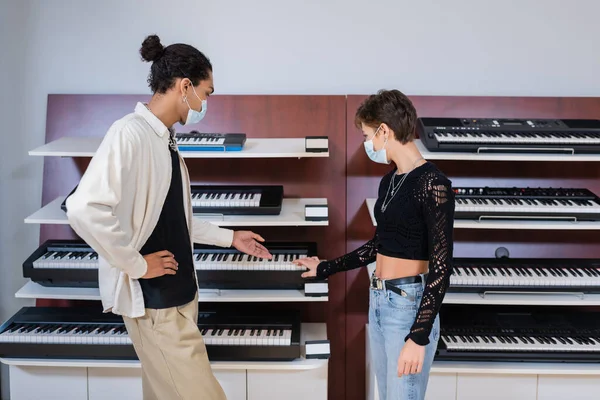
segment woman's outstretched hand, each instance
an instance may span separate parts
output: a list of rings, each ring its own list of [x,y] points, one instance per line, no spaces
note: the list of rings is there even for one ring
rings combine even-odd
[[[317,268],[320,262],[319,257],[308,257],[306,258],[302,258],[292,261],[295,264],[299,266],[304,266],[308,270],[302,274],[302,278],[316,277]]]

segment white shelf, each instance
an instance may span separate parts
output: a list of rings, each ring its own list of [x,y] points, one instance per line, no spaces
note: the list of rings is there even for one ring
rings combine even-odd
[[[586,294],[582,297],[576,294],[538,294],[500,293],[488,294],[483,297],[477,293],[447,293],[444,299],[444,304],[502,305],[535,305],[558,306],[600,306],[600,294]],[[199,294],[199,301],[204,302],[328,302],[328,296],[319,297],[305,296],[301,290],[214,290],[200,289]],[[42,299],[89,300],[96,301],[100,300],[99,288],[47,287],[30,281],[15,293],[15,298]]]
[[[305,354],[304,343],[308,340],[323,340],[327,338],[326,323],[302,323],[300,343],[302,343],[302,358],[291,361],[273,361],[255,362],[233,361],[211,361],[212,368],[216,370],[273,370],[277,371],[284,370],[310,370],[325,367],[328,363],[328,359],[306,359]],[[140,364],[138,360],[110,360],[88,359],[51,359],[47,358],[39,359],[13,358],[0,358],[0,362],[7,365],[20,366],[61,367],[93,367],[116,368],[140,368]]]
[[[328,302],[328,296],[317,297],[309,296],[305,296],[303,292],[298,290],[215,290],[199,289],[199,301],[202,302]],[[47,287],[31,281],[25,284],[22,288],[15,293],[15,298],[40,299],[88,300],[100,300],[99,288],[61,287]]]
[[[455,220],[454,225],[454,229],[486,229],[517,230],[600,230],[600,221],[581,221],[577,222],[565,221],[545,221],[541,220],[525,221],[492,221],[488,220],[484,221],[470,220]],[[374,215],[374,208],[376,199],[372,198],[367,198],[366,203],[373,225],[378,226]]]
[[[304,220],[305,205],[310,204],[327,205],[327,198],[303,198],[301,199],[283,199],[282,208],[280,215],[243,215],[237,216],[229,215],[223,216],[203,215],[195,214],[195,216],[218,226],[224,227],[235,226],[328,226],[328,221],[308,221]],[[66,196],[60,196],[48,204],[25,219],[25,223],[34,224],[69,224],[65,213],[60,207]]]
[[[432,373],[465,374],[494,374],[541,375],[600,375],[600,364],[596,363],[564,363],[522,362],[518,363],[514,362],[467,362],[445,361],[434,361],[431,370]]]
[[[34,282],[30,281],[15,293],[15,298],[38,299],[53,299],[76,300],[100,300],[99,288],[63,287],[46,287]]]
[[[420,139],[416,139],[415,143],[424,158],[430,160],[458,160],[481,161],[559,161],[572,161],[570,162],[586,161],[595,162],[600,161],[600,154],[577,154],[573,155],[563,154],[533,154],[526,153],[520,154],[510,153],[498,154],[500,153],[488,154],[481,154],[466,152],[433,152],[428,150],[424,145]]]
[[[181,152],[184,158],[296,158],[319,157],[329,157],[329,152],[317,153],[305,152],[305,138],[247,138],[244,150],[237,152]],[[480,154],[468,152],[434,152],[427,150],[420,139],[416,139],[415,144],[425,159],[434,160],[502,161],[600,161],[600,154],[577,154],[573,155],[561,154],[512,154],[508,153]],[[102,141],[103,137],[63,137],[29,151],[29,155],[34,156],[79,157],[92,157]]]
[[[212,302],[328,302],[328,296],[315,297],[313,296],[305,296],[302,290],[211,290],[199,289],[199,301]]]
[[[0,362],[6,365],[21,366],[56,367],[85,367],[108,368],[140,368],[140,362],[137,360],[121,360],[71,359],[45,359],[5,358],[0,358]],[[302,359],[297,360],[277,362],[211,362],[211,367],[216,370],[306,370],[317,369],[327,365],[328,360],[314,359]]]
[[[201,151],[182,151],[181,153],[184,158],[290,158],[329,157],[329,152],[305,152],[305,138],[248,138],[242,151],[215,152]],[[29,151],[29,155],[34,156],[79,157],[93,157],[103,138],[104,137],[63,137],[56,140]]]
[[[65,213],[60,207],[61,203],[64,201],[66,196],[60,196],[40,209],[24,219],[25,223],[32,224],[69,224]]]
[[[443,304],[461,304],[484,305],[521,305],[525,306],[533,305],[556,306],[600,306],[600,294],[586,294],[582,297],[576,293],[570,294],[560,294],[556,293],[540,294],[500,293],[487,294],[483,297],[477,293],[449,293],[444,296]]]

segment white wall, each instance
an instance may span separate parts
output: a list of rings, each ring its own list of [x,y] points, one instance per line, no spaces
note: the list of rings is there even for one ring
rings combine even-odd
[[[20,301],[14,298],[14,292],[24,284],[21,265],[38,243],[39,229],[33,226],[26,226],[23,222],[26,213],[40,204],[41,189],[39,187],[42,165],[41,160],[32,160],[26,156],[28,149],[39,142],[41,136],[31,130],[33,126],[39,127],[43,123],[45,114],[40,110],[32,109],[31,95],[42,96],[39,92],[33,93],[31,84],[24,72],[24,66],[28,63],[27,46],[29,41],[34,39],[26,32],[28,7],[26,2],[0,0],[0,122],[2,128],[0,150],[0,318],[2,322],[24,305],[34,303],[30,301]],[[0,398],[8,400],[8,368],[2,365],[0,376]],[[29,111],[34,111],[30,118]]]
[[[197,46],[213,61],[217,94],[341,94],[370,93],[382,88],[397,87],[409,94],[482,95],[600,96],[600,23],[600,3],[596,0],[511,0],[497,1],[473,0],[296,0],[212,0],[148,0],[142,1],[98,0],[0,0],[0,119],[3,129],[0,150],[0,319],[4,320],[24,303],[14,300],[14,293],[22,283],[21,264],[38,244],[38,227],[23,225],[23,219],[40,205],[41,194],[42,160],[27,156],[27,151],[44,142],[46,102],[48,93],[147,93],[146,79],[149,65],[141,62],[138,53],[139,47],[146,34],[157,33],[165,43],[184,42]]]
[[[143,1],[37,1],[31,16],[28,53],[36,55],[37,62],[28,69],[41,94],[48,92],[81,92],[126,93],[145,92],[148,65],[140,61],[137,51],[145,35],[154,31],[167,43],[181,41],[196,45],[214,61],[217,93],[363,93],[394,85],[412,94],[531,95],[599,95],[600,50],[598,46],[600,5],[597,0],[453,0],[317,0],[287,1],[283,0]]]

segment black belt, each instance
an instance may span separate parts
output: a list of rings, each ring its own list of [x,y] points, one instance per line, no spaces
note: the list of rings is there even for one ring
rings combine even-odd
[[[419,283],[423,281],[421,275],[399,278],[382,281],[374,275],[373,275],[371,279],[371,287],[382,291],[384,282],[386,289],[396,293],[400,295],[404,295],[402,290],[394,285],[401,285],[406,284]]]

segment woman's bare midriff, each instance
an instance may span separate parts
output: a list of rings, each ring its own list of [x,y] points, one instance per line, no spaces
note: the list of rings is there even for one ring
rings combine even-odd
[[[428,272],[428,261],[418,260],[413,260],[394,258],[379,254],[378,253],[376,260],[376,265],[375,276],[381,279],[393,279],[423,274]]]

